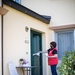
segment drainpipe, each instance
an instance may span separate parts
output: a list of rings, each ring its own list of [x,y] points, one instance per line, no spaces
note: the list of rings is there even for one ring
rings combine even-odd
[[[2,29],[1,31],[2,33],[1,34],[2,38],[1,36],[2,48],[2,53],[1,51],[2,57],[2,75],[4,75],[3,72],[4,74],[3,69],[4,71],[3,67],[4,69],[3,60],[3,15],[1,18],[2,25],[1,28]]]
[[[1,67],[2,71],[2,75],[4,75],[4,56],[3,52],[4,54],[3,49],[4,51],[3,46],[3,30],[4,32],[3,28],[4,24],[3,26],[3,15],[4,15],[9,11],[7,9],[3,8],[3,4],[2,0],[1,1],[2,12],[1,19],[1,62],[2,66]]]
[[[3,59],[3,14],[1,17],[1,55],[2,59],[1,57],[2,65],[2,75],[4,75],[4,66],[3,62],[4,64]],[[1,7],[3,7],[3,5],[2,0],[1,1]]]

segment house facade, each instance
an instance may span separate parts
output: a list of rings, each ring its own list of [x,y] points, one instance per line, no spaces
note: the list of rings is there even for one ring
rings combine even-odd
[[[0,63],[1,61],[0,68],[0,75],[9,75],[8,64],[8,62],[13,62],[17,65],[15,66],[19,66],[19,59],[22,58],[26,59],[29,63],[30,65],[34,66],[35,64],[39,64],[36,66],[41,66],[41,69],[39,69],[39,73],[36,69],[37,72],[33,74],[34,75],[37,73],[37,74],[38,75],[47,75],[51,74],[50,72],[50,68],[47,63],[47,59],[43,54],[40,58],[38,57],[33,57],[33,53],[40,51],[48,50],[50,42],[54,40],[57,42],[59,60],[59,62],[64,55],[64,53],[67,49],[67,51],[75,50],[75,8],[74,10],[75,4],[75,0],[27,0],[17,0],[13,1],[7,0],[3,0],[3,2],[0,0],[0,7],[4,8],[5,9],[9,11],[4,15],[2,13],[0,16]],[[15,2],[19,1],[19,4]]]

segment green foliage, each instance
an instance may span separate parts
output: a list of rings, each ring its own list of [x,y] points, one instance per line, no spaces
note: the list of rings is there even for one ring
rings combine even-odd
[[[75,51],[71,51],[73,52],[66,52],[64,57],[63,57],[61,62],[58,68],[59,74],[60,75],[75,75]]]

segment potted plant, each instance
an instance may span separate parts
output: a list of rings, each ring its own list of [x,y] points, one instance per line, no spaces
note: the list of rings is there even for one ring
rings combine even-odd
[[[60,64],[58,68],[59,74],[60,75],[75,75],[75,51],[71,51],[73,52],[65,52],[65,55],[62,59]]]
[[[22,58],[20,59],[19,60],[20,66],[27,65],[28,63],[29,62]]]

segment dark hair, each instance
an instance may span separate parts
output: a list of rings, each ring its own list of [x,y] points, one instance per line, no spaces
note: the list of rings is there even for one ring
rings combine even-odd
[[[55,48],[56,46],[56,42],[54,41],[53,40],[50,44]]]
[[[23,61],[25,59],[20,58],[22,59],[19,59],[19,61]]]

